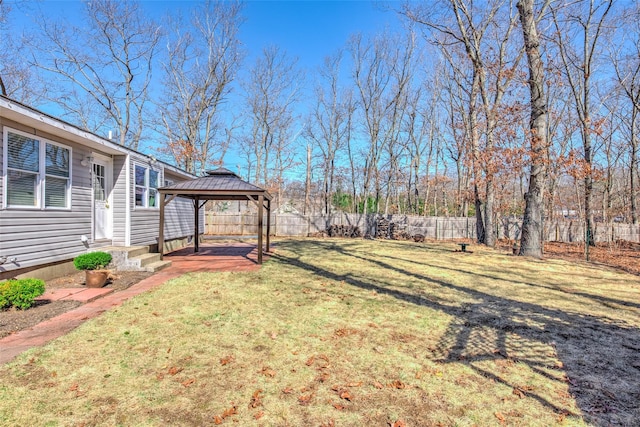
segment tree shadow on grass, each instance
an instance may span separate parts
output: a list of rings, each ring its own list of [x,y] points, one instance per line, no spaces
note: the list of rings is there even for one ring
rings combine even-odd
[[[614,317],[595,316],[573,310],[565,310],[507,298],[482,291],[473,279],[479,274],[465,269],[463,264],[457,264],[455,270],[467,276],[454,282],[428,276],[408,269],[382,260],[373,253],[364,251],[361,244],[336,244],[329,241],[287,242],[287,247],[297,256],[288,256],[278,253],[273,256],[277,260],[304,269],[331,280],[342,281],[352,286],[391,296],[405,302],[443,312],[454,318],[435,346],[429,349],[433,361],[447,363],[463,363],[479,374],[513,388],[514,392],[536,400],[546,407],[560,414],[570,413],[562,400],[573,396],[586,421],[598,425],[635,425],[640,417],[640,329]],[[511,381],[503,368],[507,363],[524,363],[531,371],[552,381],[568,384],[571,396],[552,398],[537,390],[525,388]],[[371,265],[370,273],[357,275],[352,273],[340,274],[302,259],[314,251],[335,251],[346,257]],[[434,298],[423,289],[452,293],[464,302]],[[413,286],[392,286],[379,279],[391,273]],[[496,276],[486,275],[488,279],[505,280]]]
[[[578,296],[589,299],[593,301],[601,304],[609,308],[619,308],[617,306],[640,308],[640,303],[633,302],[605,296],[578,291],[574,289],[569,290],[539,283],[520,281],[518,283],[524,285],[537,288],[541,288],[556,292],[561,292],[566,294],[569,299]],[[385,258],[391,259],[396,261],[413,263],[417,263],[426,267],[437,268],[465,274],[472,274],[475,276],[487,278],[491,280],[504,281],[507,280],[499,275],[499,270],[492,266],[486,266],[485,271],[494,272],[494,275],[468,271],[463,269],[448,267],[427,262],[423,262],[392,256],[386,255]],[[530,280],[537,274],[532,270]],[[593,280],[602,280],[598,277],[594,277]],[[541,274],[537,272],[538,277]]]

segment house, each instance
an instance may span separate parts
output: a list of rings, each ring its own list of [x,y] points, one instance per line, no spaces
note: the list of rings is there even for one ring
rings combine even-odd
[[[0,206],[0,279],[18,276],[42,277],[46,278],[64,274],[73,268],[71,261],[75,256],[97,248],[146,246],[153,252],[157,246],[159,219],[159,197],[158,188],[194,178],[191,174],[149,156],[125,147],[6,97],[0,96]],[[168,206],[164,231],[165,247],[174,248],[184,246],[193,235],[193,204],[185,199]]]

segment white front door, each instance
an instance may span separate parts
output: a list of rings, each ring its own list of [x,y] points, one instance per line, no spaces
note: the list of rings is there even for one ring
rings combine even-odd
[[[92,179],[94,216],[94,240],[112,239],[112,210],[110,205],[111,185],[111,162],[107,160],[94,157],[92,165]]]

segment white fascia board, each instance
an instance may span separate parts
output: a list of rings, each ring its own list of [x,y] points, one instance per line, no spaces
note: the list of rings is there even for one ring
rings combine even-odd
[[[126,153],[126,148],[65,122],[2,97],[0,97],[0,116],[61,138],[70,141],[87,146],[91,148],[108,154],[117,155]]]

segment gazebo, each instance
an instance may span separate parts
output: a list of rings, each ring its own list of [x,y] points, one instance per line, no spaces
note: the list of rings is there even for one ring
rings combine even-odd
[[[228,201],[235,200],[250,200],[257,204],[258,210],[257,224],[258,228],[258,263],[262,265],[263,251],[263,241],[264,227],[263,218],[265,208],[267,213],[266,220],[266,251],[269,252],[270,240],[270,225],[271,195],[265,190],[241,179],[238,175],[224,168],[207,171],[205,176],[163,187],[158,189],[160,196],[160,206],[158,251],[163,257],[164,242],[165,206],[178,197],[192,200],[194,208],[194,252],[199,252],[199,212],[208,200]]]

